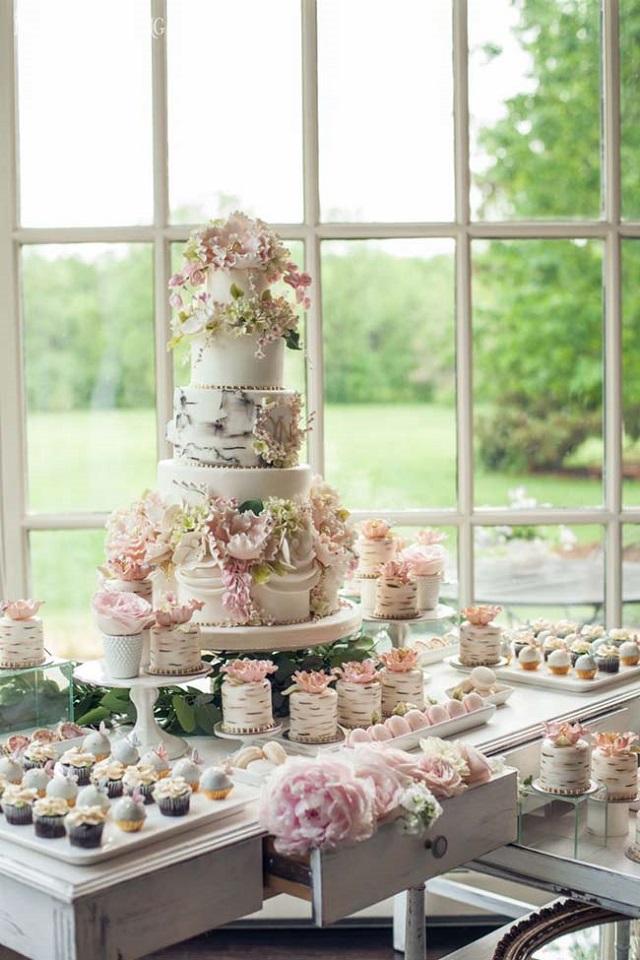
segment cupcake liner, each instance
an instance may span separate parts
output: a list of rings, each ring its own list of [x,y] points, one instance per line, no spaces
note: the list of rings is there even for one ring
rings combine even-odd
[[[115,820],[116,826],[124,832],[128,833],[139,832],[142,828],[144,824],[144,819],[134,820],[129,821],[125,820]]]
[[[619,672],[620,661],[618,657],[597,657],[596,660],[598,668],[601,672],[614,673]]]
[[[137,789],[146,806],[155,803],[152,791],[155,784],[138,784],[136,787],[126,788],[127,795],[132,796],[135,789]]]
[[[91,771],[91,767],[75,767],[69,764],[63,764],[69,775],[74,778],[78,786],[85,786],[90,783]]]
[[[31,760],[25,757],[22,761],[25,772],[31,769],[40,768],[44,768],[46,761],[37,761]]]
[[[69,841],[72,846],[81,847],[86,849],[100,847],[102,840],[102,836],[104,828],[104,823],[92,824],[88,824],[80,823],[69,828]]]
[[[185,815],[189,812],[190,802],[190,794],[184,797],[166,797],[162,798],[157,801],[158,808],[161,814],[165,816],[176,817]]]
[[[222,800],[226,798],[229,794],[233,788],[229,786],[229,788],[221,790],[207,790],[203,789],[202,792],[208,799],[215,800]]]
[[[124,790],[122,779],[116,779],[114,780],[107,780],[106,787],[107,796],[112,799],[122,797]]]
[[[31,805],[17,806],[4,803],[3,810],[7,823],[14,825],[27,825],[33,823],[33,813]]]
[[[66,836],[66,829],[62,816],[38,816],[34,818],[35,835],[45,839],[54,839]]]

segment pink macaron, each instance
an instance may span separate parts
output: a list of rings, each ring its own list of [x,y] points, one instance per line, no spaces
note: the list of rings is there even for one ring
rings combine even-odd
[[[465,695],[462,702],[466,712],[469,713],[482,708],[486,705],[484,701],[476,692],[472,692]]]
[[[412,709],[407,712],[405,719],[409,725],[410,729],[414,731],[428,727],[429,723],[428,719],[423,712],[417,709]]]
[[[400,736],[405,734],[411,732],[411,728],[405,717],[394,715],[385,720],[385,725],[394,737]]]
[[[356,728],[349,731],[346,737],[346,746],[353,746],[362,743],[371,743],[372,737],[369,731],[360,728]]]
[[[462,702],[456,699],[450,699],[444,704],[450,719],[458,718],[466,714],[465,708]]]
[[[391,731],[386,724],[378,723],[369,728],[369,731],[373,740],[378,741],[385,741],[390,739],[393,735]]]
[[[449,715],[445,707],[439,704],[436,704],[429,707],[427,713],[430,723],[434,725],[445,722],[449,719]]]

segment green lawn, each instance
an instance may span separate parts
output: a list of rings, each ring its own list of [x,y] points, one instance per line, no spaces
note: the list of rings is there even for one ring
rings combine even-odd
[[[426,405],[377,406],[349,405],[326,408],[326,478],[341,490],[344,502],[349,508],[388,509],[419,507],[452,508],[455,504],[455,417],[452,408]],[[155,415],[153,411],[91,411],[60,414],[31,414],[28,425],[30,510],[36,512],[64,512],[78,510],[108,510],[127,503],[156,482]],[[102,559],[102,531],[87,530],[34,532],[31,536],[34,593],[45,598],[48,636],[58,650],[86,652],[97,644],[97,636],[90,620],[88,602],[95,585],[95,569]],[[537,500],[557,506],[593,506],[603,501],[600,481],[581,477],[509,476],[478,471],[476,475],[476,502],[480,505],[506,506],[508,490],[522,484]],[[625,502],[628,506],[640,504],[640,484],[625,484]],[[584,528],[583,539],[599,539],[596,527]]]

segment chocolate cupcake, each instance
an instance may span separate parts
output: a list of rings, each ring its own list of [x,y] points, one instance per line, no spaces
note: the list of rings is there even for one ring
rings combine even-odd
[[[33,819],[36,836],[46,839],[55,839],[66,836],[66,830],[64,819],[69,810],[68,804],[63,798],[45,797],[36,801],[33,806]]]
[[[596,660],[599,671],[609,673],[618,673],[620,668],[620,660],[619,651],[617,647],[613,645],[605,645],[599,647],[596,654]]]
[[[103,810],[99,807],[78,807],[67,814],[64,821],[68,833],[70,845],[87,849],[101,847],[103,833],[107,815],[107,811]]]
[[[44,768],[47,763],[55,761],[56,757],[56,750],[50,743],[44,743],[44,744],[36,742],[29,745],[24,754],[23,763],[25,771],[35,768]]]
[[[5,817],[7,823],[13,825],[27,825],[32,823],[33,817],[33,805],[38,797],[37,792],[34,788],[26,788],[15,785],[8,785],[4,792],[2,800],[3,810]]]
[[[184,816],[189,812],[192,790],[189,784],[181,777],[174,776],[161,779],[155,785],[153,789],[153,795],[161,815],[173,817]]]
[[[590,654],[592,645],[592,641],[589,639],[584,637],[580,637],[572,642],[569,649],[572,667],[573,665],[574,667],[579,657]]]
[[[158,776],[154,768],[151,765],[140,762],[137,765],[128,767],[125,772],[123,778],[123,784],[125,792],[129,795],[133,794],[137,789],[147,805],[154,802],[153,789],[158,780]]]
[[[91,781],[94,785],[104,787],[109,798],[116,798],[122,796],[124,790],[123,783],[123,779],[126,767],[122,762],[110,758],[96,764],[91,773]]]
[[[76,780],[78,786],[85,786],[89,784],[91,772],[95,764],[95,757],[91,754],[75,748],[65,752],[60,759],[59,763],[61,768],[67,770],[68,774],[72,774]]]

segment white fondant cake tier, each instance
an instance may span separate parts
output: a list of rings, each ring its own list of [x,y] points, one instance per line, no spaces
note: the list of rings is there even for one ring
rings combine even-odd
[[[163,627],[155,626],[151,628],[150,635],[148,673],[163,675],[179,675],[199,672],[202,668],[201,653],[201,641],[199,627],[190,624],[171,627]]]
[[[245,269],[208,269],[206,276],[206,291],[216,302],[229,303],[233,298],[231,291],[232,286],[236,286],[247,296],[261,295],[269,286],[265,271],[255,268]]]
[[[222,683],[221,688],[223,722],[223,731],[230,733],[258,733],[272,728],[274,724],[271,695],[271,683],[265,679],[259,682],[243,683],[237,683],[227,680]]]
[[[160,495],[169,503],[201,504],[204,498],[236,498],[239,503],[252,499],[266,499],[270,497],[278,497],[284,499],[308,499],[311,486],[312,472],[310,466],[305,464],[296,467],[277,469],[267,467],[248,469],[198,465],[187,461],[162,460],[158,464],[158,487]]]
[[[329,742],[335,739],[338,733],[338,696],[335,689],[327,688],[321,693],[310,693],[298,690],[291,694],[289,699],[290,717],[289,738],[295,741],[313,743]]]
[[[416,669],[404,672],[394,672],[384,669],[380,672],[382,701],[382,713],[384,717],[390,716],[396,706],[400,703],[410,703],[421,709],[425,707],[424,690],[424,676],[422,670]]]
[[[283,388],[284,343],[281,337],[258,348],[258,335],[252,334],[237,335],[222,328],[208,337],[194,337],[191,348],[191,386],[213,386],[243,388]],[[258,349],[263,356],[257,356]]]
[[[580,739],[574,745],[558,746],[551,740],[545,737],[541,746],[539,786],[545,791],[562,795],[577,795],[586,792],[590,785],[590,748],[586,741]]]
[[[24,620],[15,620],[5,617],[0,617],[0,669],[16,669],[37,666],[45,661],[43,624],[41,618],[35,617]]]
[[[360,727],[365,728],[381,719],[381,684],[377,682],[362,684],[355,683],[341,679],[337,683],[336,687],[338,698],[338,721],[340,726],[351,729]]]
[[[267,435],[269,444],[278,444],[291,459],[287,462],[296,463],[300,437],[292,410],[297,394],[291,390],[244,390],[218,387],[204,388],[186,386],[176,388],[174,395],[174,418],[167,426],[167,438],[174,448],[174,455],[200,463],[234,467],[249,467],[270,466],[254,448],[259,438],[258,433]]]
[[[591,763],[591,774],[593,779],[605,785],[607,789],[607,800],[633,800],[638,794],[638,755],[633,752],[623,752],[613,755],[606,754],[598,747],[593,748]]]
[[[384,539],[372,539],[361,536],[356,540],[355,551],[358,558],[358,563],[356,571],[356,576],[375,576],[379,571],[380,565],[393,558],[396,548],[396,540],[391,537]]]
[[[468,666],[494,665],[500,662],[501,629],[496,626],[475,626],[464,620],[460,627],[459,642],[459,658],[461,663]]]
[[[380,576],[376,582],[376,590],[374,616],[391,620],[412,619],[419,616],[417,597],[417,585],[415,581],[405,583]]]

